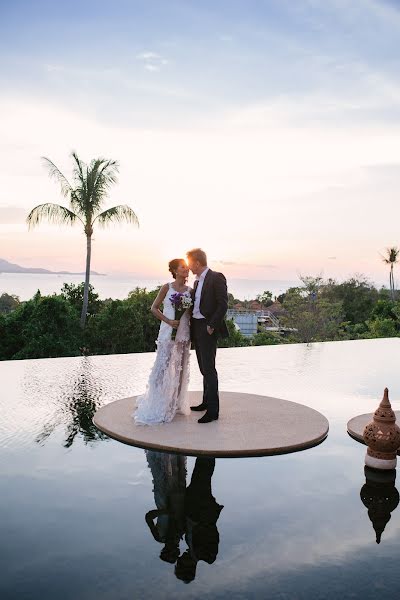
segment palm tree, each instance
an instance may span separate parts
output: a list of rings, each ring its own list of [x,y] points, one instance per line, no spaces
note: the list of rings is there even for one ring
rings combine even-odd
[[[65,224],[72,225],[79,220],[83,226],[87,241],[86,268],[83,303],[80,321],[81,327],[84,328],[87,314],[91,257],[91,245],[94,225],[96,221],[101,228],[112,222],[127,222],[139,226],[138,219],[134,211],[127,205],[118,205],[102,211],[103,206],[111,186],[116,183],[119,166],[116,161],[102,158],[93,159],[89,165],[80,160],[76,152],[72,152],[72,158],[74,162],[73,175],[73,186],[53,162],[45,157],[41,157],[50,177],[54,178],[59,182],[62,196],[69,199],[70,208],[54,203],[47,203],[39,205],[32,209],[27,218],[29,228],[39,225],[44,219],[55,224]]]
[[[386,248],[386,256],[382,256],[383,262],[386,264],[390,265],[390,271],[389,280],[390,284],[391,296],[392,301],[394,300],[395,288],[393,271],[394,265],[398,262],[398,258],[400,253],[400,249],[396,247]]]

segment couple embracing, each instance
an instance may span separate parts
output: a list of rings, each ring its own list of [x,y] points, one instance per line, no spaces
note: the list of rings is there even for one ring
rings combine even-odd
[[[155,362],[151,371],[145,394],[138,397],[136,410],[133,415],[137,424],[154,424],[172,421],[176,413],[188,415],[190,410],[204,412],[198,423],[209,423],[219,418],[218,376],[215,365],[218,337],[228,337],[228,330],[224,319],[228,305],[227,286],[225,276],[208,268],[206,253],[199,248],[187,252],[187,262],[183,259],[173,259],[168,266],[174,280],[162,286],[151,308],[152,314],[161,321],[157,343],[157,353]],[[200,371],[203,377],[203,399],[201,405],[189,407],[187,391],[189,380],[190,347],[192,342],[195,349]],[[196,276],[193,289],[186,285],[190,270]],[[181,313],[178,320],[176,308],[178,299],[182,307],[188,306]]]

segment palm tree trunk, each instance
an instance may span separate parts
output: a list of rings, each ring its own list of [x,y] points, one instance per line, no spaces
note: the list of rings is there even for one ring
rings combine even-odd
[[[82,329],[85,327],[86,318],[87,314],[88,302],[89,287],[90,277],[91,249],[91,235],[87,235],[87,247],[86,266],[85,281],[84,290],[83,303],[80,321],[80,325]]]
[[[394,300],[394,285],[393,268],[393,263],[391,263],[390,274],[390,280],[391,298],[393,302]]]

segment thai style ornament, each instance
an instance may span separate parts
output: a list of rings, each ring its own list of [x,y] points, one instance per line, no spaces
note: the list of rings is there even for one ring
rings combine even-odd
[[[379,406],[375,412],[372,421],[365,428],[363,434],[364,441],[368,447],[365,459],[365,464],[371,468],[388,470],[396,468],[397,460],[397,451],[400,446],[400,429],[396,424],[396,417],[389,400],[387,387],[385,388],[383,398]]]

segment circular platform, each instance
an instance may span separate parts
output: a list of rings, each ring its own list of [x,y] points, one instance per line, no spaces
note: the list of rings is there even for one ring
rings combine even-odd
[[[132,417],[135,406],[136,397],[120,399],[101,408],[94,415],[93,422],[99,429],[115,439],[131,445],[143,448],[195,456],[204,455],[218,457],[260,456],[289,453],[301,450],[317,445],[325,439],[328,433],[329,425],[327,419],[315,410],[300,404],[280,399],[258,395],[229,392],[220,392],[220,419],[207,424],[200,424],[196,422],[203,413],[192,412],[190,416],[177,415],[171,423],[147,426],[143,425],[136,425]],[[189,392],[190,405],[199,405],[202,400],[202,392]]]
[[[374,413],[368,413],[354,417],[348,421],[347,426],[347,430],[349,435],[356,440],[364,444],[363,436],[363,432],[365,427],[368,423],[372,421]],[[400,411],[394,411],[396,416],[396,421],[398,425],[400,422]],[[400,448],[396,454],[400,455]]]

